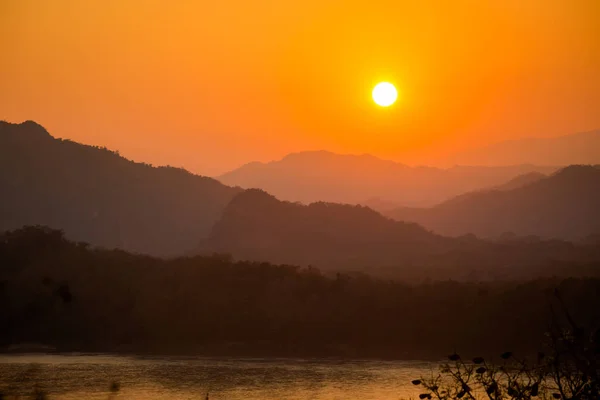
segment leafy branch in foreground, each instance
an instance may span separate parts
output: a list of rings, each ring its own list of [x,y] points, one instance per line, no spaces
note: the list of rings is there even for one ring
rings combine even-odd
[[[549,354],[539,353],[534,363],[516,357],[510,352],[502,353],[500,363],[490,362],[481,357],[465,360],[455,353],[448,356],[449,362],[442,365],[437,375],[433,375],[427,379],[416,379],[411,382],[424,389],[418,398],[423,399],[452,400],[459,399],[478,400],[482,399],[495,400],[520,400],[543,399],[582,400],[600,400],[600,329],[596,328],[585,329],[576,323],[567,309],[558,291],[554,293],[562,313],[561,319],[552,308],[552,324],[547,334]]]
[[[426,392],[420,395],[420,399],[437,399],[442,400],[465,399],[476,400],[480,399],[501,400],[507,399],[516,400],[523,400],[545,395],[547,388],[545,384],[545,371],[538,365],[529,365],[523,360],[518,361],[508,352],[502,355],[503,362],[499,364],[490,363],[481,357],[477,357],[470,361],[465,361],[457,353],[449,356],[450,363],[443,364],[438,374],[428,379],[414,380],[413,384],[423,386]]]

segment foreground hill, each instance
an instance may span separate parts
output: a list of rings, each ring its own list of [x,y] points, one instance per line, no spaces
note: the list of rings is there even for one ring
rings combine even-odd
[[[506,232],[511,232],[520,236],[534,235],[546,238],[559,238],[571,240],[579,240],[591,235],[600,233],[600,168],[593,166],[569,166],[548,177],[541,179],[537,178],[527,184],[506,190],[506,186],[495,189],[462,195],[431,208],[398,208],[387,213],[390,217],[399,220],[416,222],[440,234],[455,236],[471,233],[484,237],[497,237]]]
[[[564,166],[574,164],[600,164],[600,130],[591,131],[547,138],[529,138],[506,141],[469,151],[456,154],[448,159],[448,163],[452,164],[456,163],[472,165],[480,165],[491,166],[530,163],[538,165],[560,165]]]
[[[366,207],[324,203],[302,204],[280,201],[265,192],[255,189],[240,193],[227,205],[222,217],[215,225],[210,236],[201,246],[200,253],[227,253],[240,260],[264,261],[305,266],[311,265],[327,271],[358,271],[406,280],[435,279],[472,279],[517,278],[555,274],[555,266],[565,261],[585,263],[600,260],[598,247],[579,247],[567,242],[553,241],[534,243],[515,242],[502,244],[483,241],[473,237],[449,238],[432,233],[417,224],[394,221]]]
[[[267,163],[251,163],[217,178],[223,183],[248,188],[257,188],[262,189],[284,200],[308,203],[320,201],[355,204],[364,203],[367,199],[374,198],[404,206],[430,206],[465,192],[502,184],[518,175],[534,172],[549,174],[557,168],[526,165],[499,167],[463,167],[459,166],[448,169],[442,169],[427,167],[411,167],[391,161],[380,159],[370,155],[341,155],[323,151],[290,154],[279,161]]]
[[[2,193],[0,200],[0,231],[17,228],[29,224],[41,224],[64,230],[70,238],[108,247],[118,247],[132,251],[156,255],[176,255],[196,247],[199,240],[207,235],[224,207],[239,190],[225,186],[214,179],[193,175],[181,169],[166,167],[155,167],[130,161],[108,150],[53,138],[42,126],[30,121],[19,124],[0,122],[0,186]]]

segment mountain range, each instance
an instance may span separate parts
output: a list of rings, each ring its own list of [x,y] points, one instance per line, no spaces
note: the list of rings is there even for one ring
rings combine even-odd
[[[560,170],[548,177],[544,177],[537,174],[521,176],[500,187],[461,195],[430,208],[398,208],[385,213],[396,220],[416,222],[440,234],[454,236],[471,233],[481,237],[498,237],[503,234],[532,235],[548,238],[559,238],[567,240],[581,240],[591,235],[600,233],[600,167],[588,165],[573,165]]]
[[[458,166],[447,169],[428,167],[412,167],[392,161],[380,159],[371,155],[342,155],[324,151],[293,153],[278,161],[266,163],[253,162],[216,178],[225,184],[249,188],[258,188],[266,191],[283,200],[307,203],[319,201],[354,204],[364,204],[373,197],[399,206],[431,206],[455,196],[466,192],[502,184],[516,176],[533,172],[545,174],[554,172],[558,167],[529,165],[529,164],[496,167]]]
[[[266,163],[253,162],[217,177],[222,183],[247,188],[260,188],[284,200],[307,203],[322,201],[354,204],[385,203],[396,206],[429,207],[464,193],[501,185],[517,176],[532,173],[550,174],[561,167],[574,164],[600,164],[600,130],[548,138],[533,138],[507,141],[456,154],[440,164],[455,165],[447,169],[420,166],[414,167],[392,161],[380,159],[371,155],[344,155],[323,151],[311,151],[290,154],[279,160]]]
[[[279,163],[258,167],[292,176],[311,158],[314,162],[309,171],[323,171],[315,179],[317,191],[309,191],[304,198],[286,201],[262,190],[226,186],[215,179],[194,175],[182,169],[153,166],[128,160],[106,149],[53,138],[41,125],[28,121],[20,124],[0,123],[0,231],[17,229],[25,225],[42,225],[64,230],[68,238],[98,246],[166,257],[203,253],[225,253],[239,259],[318,267],[327,271],[358,271],[405,279],[484,279],[557,274],[563,264],[584,267],[600,260],[599,248],[594,241],[578,244],[544,238],[578,239],[598,232],[598,167],[572,166],[553,172],[555,168],[523,166],[490,168],[462,167],[446,170],[425,167],[413,168],[367,156],[343,156],[322,152],[291,155]],[[305,205],[300,202],[323,193],[340,196],[339,187],[344,187],[357,198],[373,198],[370,188],[381,188],[393,180],[403,183],[395,193],[411,194],[410,187],[419,193],[413,200],[433,192],[438,199],[462,186],[480,186],[486,189],[465,193],[432,208],[395,208],[386,216],[365,206],[320,201]],[[538,235],[543,239],[494,242],[477,238],[472,234],[493,237],[511,231],[515,236]],[[286,187],[301,194],[302,190],[291,183]],[[310,174],[305,173],[302,180],[308,185]],[[365,184],[361,187],[351,186],[357,180]]]
[[[251,189],[238,194],[226,207],[220,220],[215,224],[208,239],[202,242],[199,250],[200,254],[227,253],[237,259],[316,267],[326,271],[366,271],[375,275],[417,280],[432,277],[439,279],[492,279],[539,276],[557,273],[553,266],[566,262],[583,264],[599,259],[600,253],[597,247],[576,246],[564,241],[516,241],[501,243],[481,240],[472,235],[455,238],[445,237],[429,231],[417,224],[391,220],[367,207],[319,202],[306,205],[279,200],[262,190]]]
[[[147,164],[132,162],[109,150],[54,138],[43,127],[32,121],[15,124],[0,121],[0,185],[2,192],[0,199],[0,231],[19,228],[25,225],[43,225],[63,229],[69,238],[111,248],[116,247],[135,252],[163,256],[179,255],[197,247],[199,241],[207,236],[225,206],[241,189],[228,187],[214,179],[194,175],[184,170],[170,167],[153,167]]]

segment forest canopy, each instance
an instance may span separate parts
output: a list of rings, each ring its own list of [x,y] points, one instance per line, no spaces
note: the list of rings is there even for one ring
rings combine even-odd
[[[525,281],[481,282],[434,281],[410,284],[372,278],[363,274],[324,274],[316,269],[256,262],[235,262],[225,255],[183,257],[166,260],[114,250],[95,249],[86,244],[68,241],[61,231],[43,227],[25,227],[0,235],[0,327],[0,346],[6,350],[33,343],[52,347],[58,350],[238,355],[365,356],[406,358],[440,357],[453,349],[467,355],[499,354],[503,351],[534,352],[539,348],[548,325],[553,295],[558,290],[576,319],[588,325],[600,322],[600,280],[596,278],[549,278]]]

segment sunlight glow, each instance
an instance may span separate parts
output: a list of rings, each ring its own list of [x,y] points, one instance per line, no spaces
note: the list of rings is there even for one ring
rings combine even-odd
[[[388,82],[381,82],[375,86],[372,92],[372,97],[376,104],[383,107],[387,107],[394,104],[397,99],[398,95],[397,91],[394,85]]]

